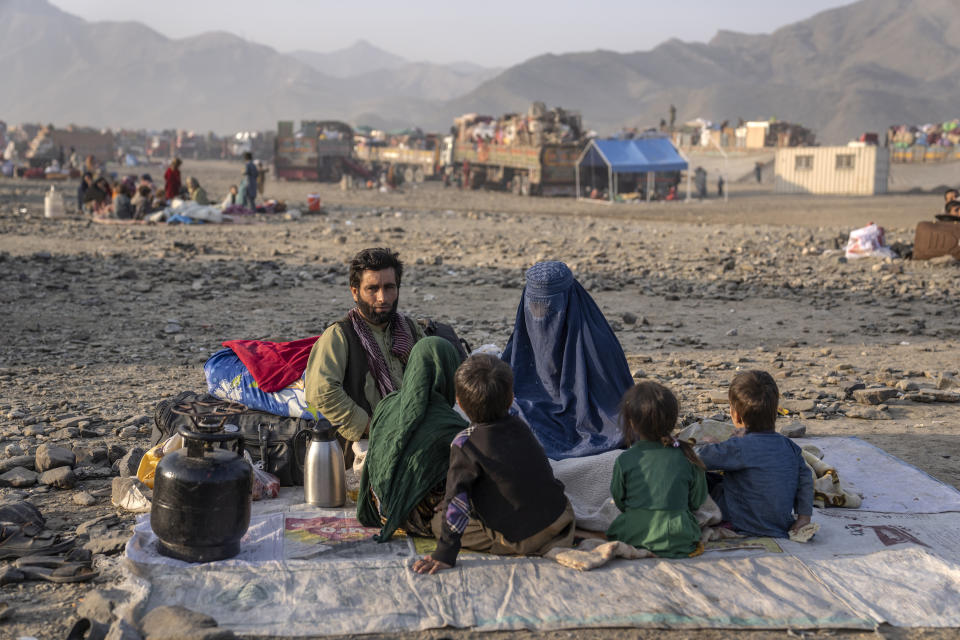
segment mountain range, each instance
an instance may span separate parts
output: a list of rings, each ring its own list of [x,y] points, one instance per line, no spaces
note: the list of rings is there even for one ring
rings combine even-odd
[[[580,111],[587,127],[608,134],[624,126],[654,126],[675,104],[679,122],[699,116],[715,121],[777,118],[810,126],[824,142],[843,142],[865,131],[883,131],[889,124],[939,121],[960,116],[960,7],[957,0],[862,0],[761,35],[721,31],[707,44],[669,40],[648,51],[621,53],[603,50],[539,56],[505,69],[490,69],[469,63],[443,64],[409,61],[361,40],[342,51],[284,53],[221,31],[173,40],[138,22],[89,22],[60,10],[45,0],[0,0],[0,118],[12,123],[25,121],[156,128],[177,127],[221,132],[273,128],[277,119],[334,119],[386,128],[416,126],[435,131],[446,131],[455,116],[468,112],[495,114],[524,110],[535,100]]]

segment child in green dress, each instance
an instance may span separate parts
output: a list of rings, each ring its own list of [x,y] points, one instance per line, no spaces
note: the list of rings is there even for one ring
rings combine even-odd
[[[607,538],[647,549],[659,557],[672,558],[692,556],[702,552],[700,541],[701,531],[693,513],[707,498],[707,486],[703,465],[689,445],[678,441],[671,434],[676,424],[679,411],[678,401],[669,389],[653,381],[642,381],[628,390],[621,401],[621,420],[625,441],[632,446],[616,459],[611,486],[611,493],[621,513],[607,530]]]

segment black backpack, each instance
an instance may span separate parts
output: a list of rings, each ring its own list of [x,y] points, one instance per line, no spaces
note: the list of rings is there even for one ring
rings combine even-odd
[[[459,337],[453,327],[448,324],[437,322],[431,319],[423,318],[417,320],[426,336],[437,336],[443,338],[452,344],[457,351],[461,362],[468,357],[472,349],[467,341]]]
[[[251,409],[228,421],[238,426],[243,437],[244,449],[249,452],[255,463],[262,460],[264,470],[278,477],[282,486],[303,485],[303,460],[305,451],[306,439],[314,425],[314,421],[280,416]],[[200,394],[190,391],[184,391],[173,397],[159,402],[155,410],[152,438],[154,445],[174,434],[179,426],[194,427],[190,418],[173,412],[173,407],[184,402],[195,401],[217,402],[222,400],[209,394]],[[327,420],[320,420],[321,428],[331,425]]]

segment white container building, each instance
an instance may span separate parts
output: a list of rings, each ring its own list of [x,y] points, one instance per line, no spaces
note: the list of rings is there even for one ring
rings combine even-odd
[[[842,195],[873,195],[887,193],[890,162],[888,148],[860,143],[852,143],[847,146],[821,147],[794,147],[777,149],[775,160],[775,192],[780,193],[796,193]]]

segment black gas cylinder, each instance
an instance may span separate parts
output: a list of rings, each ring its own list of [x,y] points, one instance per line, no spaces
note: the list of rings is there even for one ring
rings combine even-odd
[[[242,437],[240,433],[198,433],[181,426],[177,431],[185,438],[185,447],[164,456],[156,468],[150,526],[159,538],[158,549],[161,554],[189,562],[208,562],[233,557],[240,552],[240,541],[249,526],[252,479],[252,467],[243,457]],[[225,449],[213,448],[212,444],[235,439],[239,440],[238,453]]]

